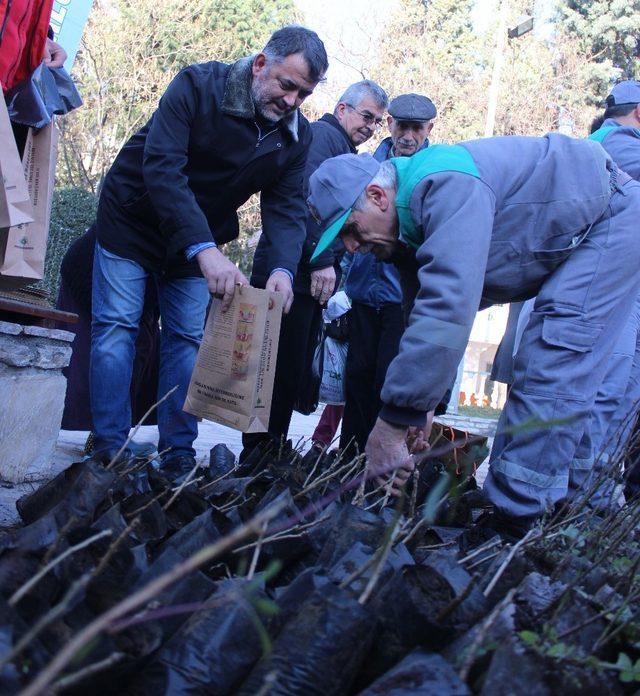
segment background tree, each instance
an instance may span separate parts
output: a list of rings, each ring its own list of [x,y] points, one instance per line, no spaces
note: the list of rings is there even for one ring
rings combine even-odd
[[[559,31],[574,40],[573,46],[580,58],[581,76],[586,83],[587,95],[587,103],[600,105],[614,79],[637,79],[640,75],[640,0],[560,0],[557,22]]]
[[[488,82],[486,73],[487,55],[485,38],[473,30],[472,21],[473,0],[401,0],[381,35],[377,59],[371,70],[371,77],[389,90],[391,97],[407,92],[420,92],[430,97],[437,106],[439,114],[435,139],[439,141],[454,141],[481,136],[486,89]]]

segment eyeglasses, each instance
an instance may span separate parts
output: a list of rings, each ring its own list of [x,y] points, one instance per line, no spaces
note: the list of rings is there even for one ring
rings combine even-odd
[[[363,112],[351,105],[347,104],[348,107],[360,115],[365,125],[370,126],[374,125],[375,128],[378,129],[382,126],[383,120],[381,117],[376,118],[371,114],[367,112]]]

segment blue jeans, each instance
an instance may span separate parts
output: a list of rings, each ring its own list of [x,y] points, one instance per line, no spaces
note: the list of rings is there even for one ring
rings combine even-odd
[[[127,438],[131,424],[130,387],[136,339],[143,307],[146,283],[149,279],[156,283],[161,319],[160,368],[158,394],[159,400],[174,387],[179,387],[158,407],[159,451],[169,450],[166,456],[194,455],[193,442],[197,436],[197,418],[182,410],[203,330],[209,295],[205,280],[197,277],[170,279],[151,275],[135,262],[110,253],[96,243],[94,258],[92,301],[93,305],[91,347],[90,384],[91,404],[94,427],[94,447],[96,452],[119,449]]]

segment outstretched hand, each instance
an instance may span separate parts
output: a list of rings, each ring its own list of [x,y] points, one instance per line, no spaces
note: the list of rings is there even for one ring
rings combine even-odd
[[[391,485],[391,495],[396,496],[400,495],[402,488],[410,476],[415,466],[406,444],[407,436],[407,427],[394,425],[378,418],[367,442],[365,449],[369,470],[373,474],[378,485]]]

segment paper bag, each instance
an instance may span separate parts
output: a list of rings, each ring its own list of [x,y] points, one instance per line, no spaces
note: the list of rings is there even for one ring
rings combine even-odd
[[[24,173],[4,99],[0,97],[0,174],[1,178],[0,197],[0,228],[5,228],[32,221],[31,212],[31,204]]]
[[[44,267],[54,185],[58,134],[56,126],[52,123],[38,131],[30,129],[26,142],[22,161],[24,174],[30,199],[30,213],[33,221],[0,230],[0,279],[27,283],[44,278]]]
[[[214,299],[207,320],[203,337],[190,383],[184,407],[188,413],[246,432],[267,432],[270,414],[283,302],[280,294],[245,286],[237,288],[230,308],[225,314],[221,312],[221,300]]]

